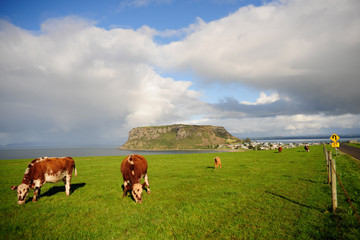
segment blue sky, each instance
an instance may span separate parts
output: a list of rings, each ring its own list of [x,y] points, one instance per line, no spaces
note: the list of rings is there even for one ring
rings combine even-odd
[[[195,22],[196,17],[200,17],[206,22],[218,19],[233,13],[241,7],[251,4],[257,6],[261,5],[264,1],[224,0],[186,0],[182,1],[168,0],[142,0],[136,1],[128,0],[116,1],[112,0],[101,2],[94,0],[64,1],[47,1],[43,0],[33,1],[14,1],[7,0],[2,1],[1,16],[16,25],[29,30],[39,30],[41,23],[50,18],[56,18],[73,15],[95,21],[97,26],[107,29],[116,27],[137,29],[144,25],[147,25],[158,30],[175,29],[184,28]]]
[[[241,137],[307,135],[356,134],[360,134],[360,80],[360,13],[360,2],[356,0],[291,0],[269,1],[219,0],[155,0],[93,1],[5,1],[0,6],[0,145],[23,142],[55,145],[116,144],[126,137],[132,127],[180,123],[191,124],[206,124],[223,126],[234,135]]]

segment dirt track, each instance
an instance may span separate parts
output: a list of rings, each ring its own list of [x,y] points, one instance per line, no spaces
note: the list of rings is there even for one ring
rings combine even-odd
[[[360,148],[355,147],[347,145],[348,144],[342,143],[341,143],[339,148],[338,149],[343,152],[350,155],[359,160],[360,160]]]

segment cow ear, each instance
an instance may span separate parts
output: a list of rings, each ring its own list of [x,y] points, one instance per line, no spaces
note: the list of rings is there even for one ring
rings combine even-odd
[[[15,191],[16,189],[17,191],[18,186],[11,186],[11,189]]]

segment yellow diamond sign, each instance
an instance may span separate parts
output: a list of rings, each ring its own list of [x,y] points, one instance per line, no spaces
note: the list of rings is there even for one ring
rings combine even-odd
[[[340,143],[338,142],[333,142],[332,145],[332,147],[337,148],[335,147],[340,147]]]
[[[333,134],[330,138],[332,141],[336,143],[340,138],[337,134]]]

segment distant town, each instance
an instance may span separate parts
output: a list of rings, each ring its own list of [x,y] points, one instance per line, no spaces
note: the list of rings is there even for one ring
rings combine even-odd
[[[226,144],[218,145],[218,149],[244,150],[275,150],[280,147],[285,148],[295,148],[305,146],[319,145],[324,143],[327,144],[330,142],[330,139],[323,138],[315,139],[317,138],[312,139],[302,140],[298,138],[291,142],[291,138],[277,139],[267,139],[251,140],[248,138],[241,142],[232,142],[228,140]],[[342,142],[355,143],[359,143],[358,138],[350,137],[345,137]]]
[[[249,142],[244,143],[228,144],[219,145],[218,149],[222,149],[243,150],[274,150],[279,148],[280,146],[284,148],[294,148],[303,146],[308,145],[306,146],[317,145],[323,144],[321,142],[307,143],[281,143],[283,142],[276,143],[262,142],[258,142],[254,141],[254,142],[247,143]]]

